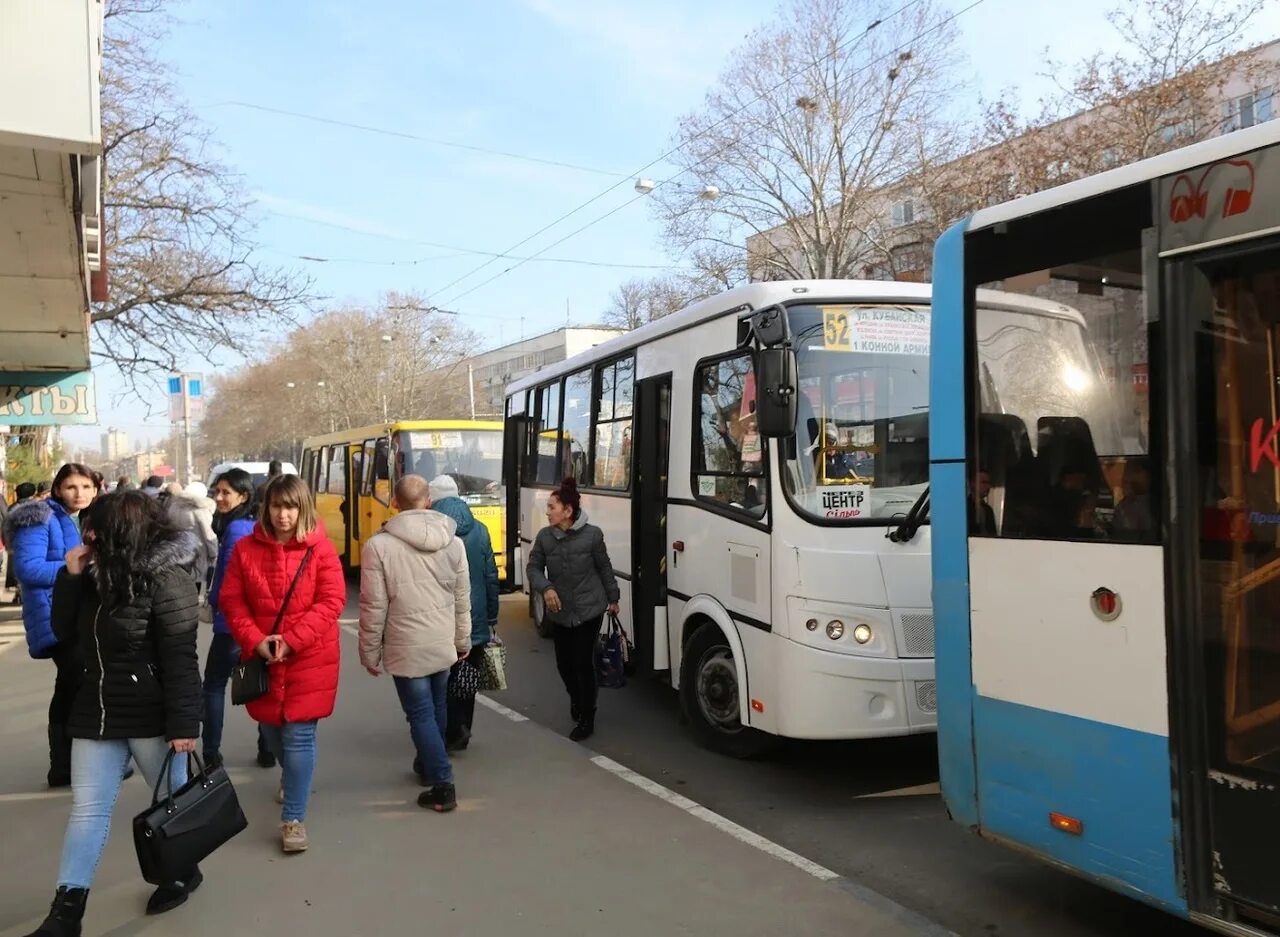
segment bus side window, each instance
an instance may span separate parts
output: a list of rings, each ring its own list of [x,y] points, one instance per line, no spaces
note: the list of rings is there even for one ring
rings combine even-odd
[[[391,488],[389,454],[389,445],[387,439],[378,439],[375,447],[370,475],[372,494],[380,503],[389,506],[391,499]]]

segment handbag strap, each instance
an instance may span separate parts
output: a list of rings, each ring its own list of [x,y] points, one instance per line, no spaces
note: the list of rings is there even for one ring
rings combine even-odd
[[[286,593],[280,609],[277,614],[270,635],[278,633],[280,626],[298,582],[315,548],[310,546],[304,555],[300,564]]]
[[[153,791],[152,806],[156,805],[160,799],[160,785],[171,778],[171,767],[177,751],[170,747],[166,755],[160,771],[157,777]],[[207,769],[199,754],[193,751],[187,754],[188,765],[193,758],[198,768],[197,776],[207,776]],[[174,790],[170,779],[168,786],[167,800],[172,805]]]

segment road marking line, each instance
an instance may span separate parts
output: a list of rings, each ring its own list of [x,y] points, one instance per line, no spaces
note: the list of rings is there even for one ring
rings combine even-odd
[[[870,905],[886,915],[910,927],[923,937],[958,937],[955,933],[866,886],[859,884],[768,839],[627,768],[606,756],[598,755],[591,758],[591,762],[620,778],[703,821],[736,839],[792,866],[824,882],[832,883],[865,904]]]
[[[854,799],[900,798],[905,797],[930,796],[941,796],[939,781],[926,784],[879,792],[856,795]]]
[[[41,792],[28,792],[13,793],[0,795],[0,804],[22,802],[67,798],[71,793],[70,788]]]
[[[789,850],[753,832],[677,793],[633,771],[605,756],[599,755],[589,759],[596,765],[641,789],[713,826],[738,840],[782,861],[786,862],[822,881],[831,881],[840,878],[839,874]]]
[[[520,713],[507,707],[493,699],[482,694],[477,694],[477,702],[513,722],[517,723],[529,721],[527,717]]]

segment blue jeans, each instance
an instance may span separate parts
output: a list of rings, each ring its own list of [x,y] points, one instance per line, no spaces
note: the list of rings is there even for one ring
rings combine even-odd
[[[64,841],[58,885],[76,888],[89,888],[109,835],[113,811],[123,782],[122,777],[132,754],[149,788],[153,790],[170,746],[163,737],[146,738],[100,740],[74,739],[72,745],[72,807]],[[168,782],[175,790],[187,781],[187,755],[174,756]],[[162,795],[169,789],[165,784],[160,786]]]
[[[453,784],[452,768],[445,750],[445,734],[447,726],[447,690],[449,670],[426,676],[413,678],[395,676],[394,682],[402,707],[410,726],[410,732],[428,784]]]
[[[316,761],[316,740],[317,720],[288,723],[279,726],[262,723],[260,729],[268,747],[276,756],[282,767],[282,782],[284,797],[281,818],[284,822],[305,820],[306,813]]]
[[[215,632],[212,638],[206,659],[203,683],[205,706],[205,716],[202,745],[205,758],[220,754],[225,717],[227,688],[233,669],[240,659],[240,650],[231,635]],[[259,725],[258,742],[259,753],[268,750]]]

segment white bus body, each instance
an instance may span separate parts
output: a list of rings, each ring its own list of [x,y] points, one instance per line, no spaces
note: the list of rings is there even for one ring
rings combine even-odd
[[[749,755],[774,736],[807,739],[848,739],[932,732],[936,723],[928,526],[903,543],[889,538],[927,487],[929,285],[871,281],[790,281],[752,284],[706,300],[514,383],[507,390],[508,563],[526,593],[528,548],[544,524],[547,497],[563,474],[577,474],[590,522],[602,528],[620,584],[623,627],[634,637],[642,670],[667,671],[693,728],[707,745],[731,754]],[[797,437],[765,441],[752,433],[755,383],[747,321],[753,312],[779,304],[787,307],[797,359],[801,403]],[[531,613],[545,634],[541,596],[530,596]]]

